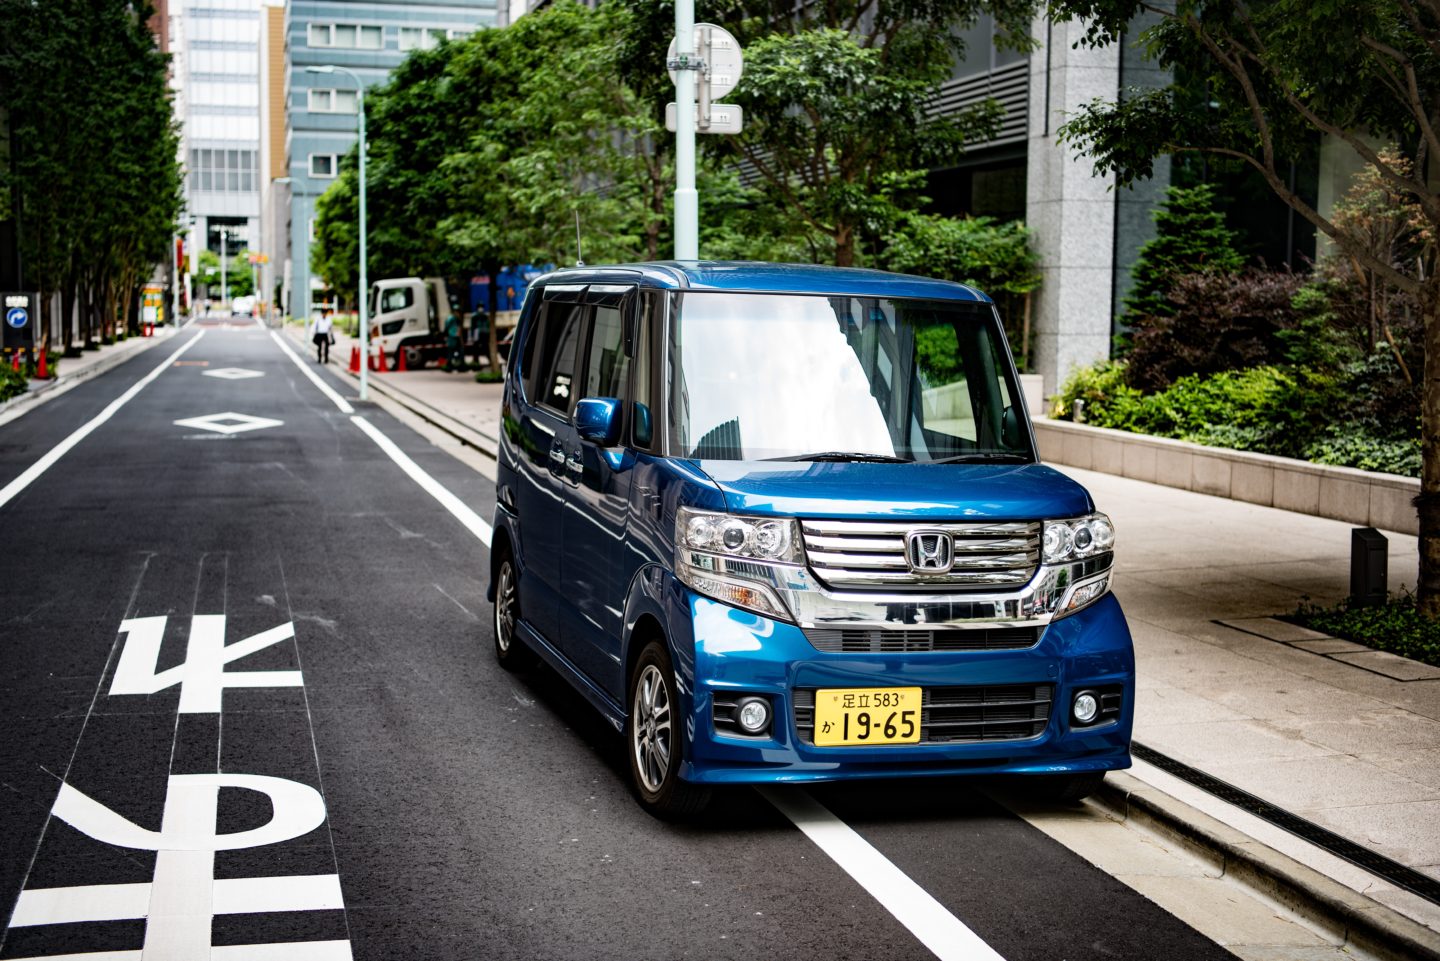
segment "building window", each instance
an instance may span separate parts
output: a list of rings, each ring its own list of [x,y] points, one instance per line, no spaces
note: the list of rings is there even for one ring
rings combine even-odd
[[[316,178],[333,178],[337,176],[338,166],[338,155],[332,154],[309,154],[309,168],[310,176]]]
[[[383,27],[352,24],[325,24],[313,23],[308,26],[307,38],[309,47],[327,47],[347,49],[381,49],[383,45]]]
[[[433,49],[443,40],[462,35],[460,31],[449,30],[441,28],[425,28],[403,27],[399,29],[399,49],[403,51],[418,49]]]
[[[258,150],[232,149],[191,148],[188,169],[192,191],[236,193],[252,192],[257,189]]]
[[[315,113],[329,113],[356,114],[358,110],[358,98],[355,90],[320,89],[310,89],[308,93],[308,111]]]

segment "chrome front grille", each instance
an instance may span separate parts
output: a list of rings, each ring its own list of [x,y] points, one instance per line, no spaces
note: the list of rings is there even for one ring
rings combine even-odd
[[[907,521],[845,521],[802,519],[802,532],[808,563],[817,578],[827,587],[848,590],[893,591],[980,589],[1021,586],[1029,582],[1039,563],[1041,531],[1038,522],[990,523],[919,523]],[[906,534],[917,531],[941,531],[953,538],[954,558],[952,569],[942,575],[913,572],[906,558]]]
[[[1041,735],[1048,724],[1053,703],[1054,685],[1049,683],[997,685],[925,688],[922,692],[921,743],[964,743],[1026,740]],[[792,692],[792,710],[798,738],[804,743],[813,745],[815,690],[797,689]]]
[[[971,629],[901,630],[876,630],[861,628],[825,629],[804,629],[805,636],[818,651],[833,653],[898,653],[952,651],[1016,650],[1029,649],[1039,641],[1040,627],[985,627]]]

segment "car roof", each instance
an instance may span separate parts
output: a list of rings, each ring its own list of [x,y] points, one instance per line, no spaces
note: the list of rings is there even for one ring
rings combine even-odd
[[[638,283],[643,286],[678,289],[758,292],[807,293],[869,297],[918,298],[988,303],[991,298],[971,286],[943,280],[860,268],[843,268],[823,265],[742,261],[660,261],[654,262],[566,268],[550,272],[535,280],[535,285],[594,283]]]

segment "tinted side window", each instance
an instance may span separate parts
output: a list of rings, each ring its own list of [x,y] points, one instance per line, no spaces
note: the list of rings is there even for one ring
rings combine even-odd
[[[654,419],[656,407],[652,392],[653,375],[651,338],[660,325],[661,312],[664,302],[663,295],[651,292],[643,292],[641,301],[634,343],[632,441],[635,447],[648,450],[653,446]]]
[[[579,396],[580,385],[577,381],[587,310],[583,305],[555,303],[548,305],[541,331],[543,338],[539,383],[540,389],[534,400],[568,416]]]
[[[624,323],[622,310],[618,307],[600,306],[595,308],[594,330],[589,351],[583,397],[622,397],[625,390],[629,371],[629,358],[624,355],[623,346]]]

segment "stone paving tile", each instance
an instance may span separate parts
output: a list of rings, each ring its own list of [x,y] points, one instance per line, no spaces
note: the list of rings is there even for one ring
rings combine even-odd
[[[1325,719],[1299,716],[1272,720],[1269,724],[1276,729],[1326,747],[1337,753],[1356,755],[1374,755],[1377,745],[1387,745],[1397,756],[1415,758],[1408,764],[1411,770],[1420,771],[1429,766],[1440,766],[1440,750],[1431,758],[1419,757],[1423,749],[1440,746],[1440,722],[1395,709],[1358,712],[1350,717]],[[1408,776],[1411,772],[1397,766],[1389,769]],[[1420,749],[1415,756],[1406,752],[1411,748]]]
[[[1435,680],[1440,678],[1440,668],[1381,651],[1367,651],[1360,653],[1345,653],[1333,655],[1335,659],[1403,681]]]
[[[1313,641],[1330,639],[1328,635],[1315,631],[1272,617],[1223,620],[1219,623],[1275,641],[1288,643],[1300,641]]]
[[[1224,706],[1213,700],[1177,687],[1159,685],[1150,687],[1141,686],[1137,689],[1136,704],[1136,723],[1149,730],[1151,726],[1162,725],[1199,723],[1212,724],[1219,722],[1244,720],[1246,716]]]
[[[1209,764],[1215,744],[1222,744],[1236,757],[1257,760],[1304,760],[1329,756],[1337,753],[1332,749],[1312,743],[1299,734],[1275,729],[1261,721],[1243,720],[1239,721],[1199,722],[1173,724],[1147,724],[1142,729],[1144,744],[1192,765]]]
[[[1315,640],[1291,642],[1291,646],[1313,653],[1325,655],[1342,653],[1366,651],[1370,649],[1357,643],[1337,638],[1325,638]]]
[[[1323,826],[1353,839],[1402,863],[1414,865],[1423,870],[1425,865],[1440,865],[1440,838],[1428,829],[1440,820],[1440,797],[1435,797],[1432,791],[1432,799],[1419,801],[1367,804],[1343,807],[1328,807],[1297,812]]]
[[[1378,766],[1347,755],[1330,755],[1298,760],[1244,760],[1227,763],[1211,761],[1206,766],[1207,772],[1262,798],[1283,798],[1286,806],[1293,811],[1317,812],[1342,807],[1434,800],[1437,792],[1416,781],[1390,772]]]

